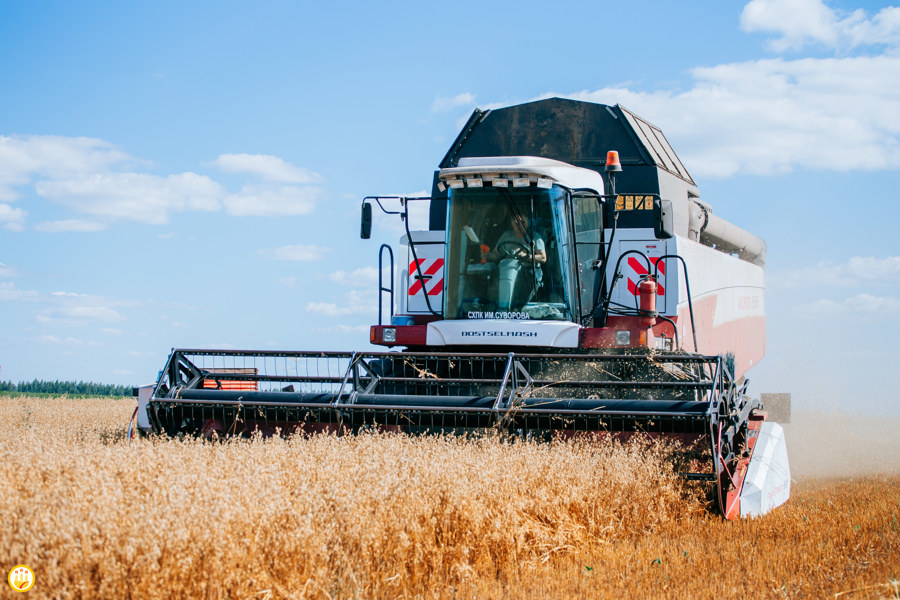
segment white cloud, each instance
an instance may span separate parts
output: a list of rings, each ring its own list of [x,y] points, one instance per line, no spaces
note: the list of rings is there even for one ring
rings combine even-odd
[[[16,287],[14,283],[10,282],[0,282],[0,300],[11,300],[34,301],[38,300],[41,296],[38,292],[31,290],[21,290]]]
[[[11,282],[0,282],[0,300],[16,300],[36,302],[43,306],[34,315],[34,320],[41,324],[51,326],[81,326],[100,323],[112,323],[122,321],[126,319],[116,308],[126,306],[133,306],[137,303],[131,301],[65,291],[55,291],[48,294],[41,294],[35,291],[18,290]]]
[[[900,41],[900,8],[891,6],[884,8],[871,18],[861,9],[848,13],[842,13],[827,6],[820,0],[753,0],[744,7],[741,16],[741,27],[744,31],[770,33],[781,36],[769,42],[769,47],[774,51],[798,50],[807,45],[814,44],[837,50],[846,50],[862,46],[879,45],[896,46]]]
[[[881,317],[885,315],[894,314],[900,311],[900,299],[893,297],[880,297],[867,294],[859,294],[845,300],[837,301],[826,299],[821,299],[811,303],[797,306],[795,312],[800,315],[811,318],[841,316],[853,319],[864,319],[875,316]]]
[[[375,290],[369,290],[363,291],[351,290],[340,304],[336,303],[322,302],[311,302],[307,303],[306,308],[307,312],[330,317],[335,317],[351,315],[372,315],[377,313],[377,299],[375,295]]]
[[[92,322],[104,322],[108,323],[121,321],[125,318],[115,310],[107,306],[97,305],[68,305],[41,310],[35,316],[36,321],[43,324],[82,325]]]
[[[129,156],[108,142],[96,138],[55,136],[47,135],[5,136],[0,135],[0,200],[9,200],[21,196],[13,187],[29,183],[34,176],[54,178],[63,178],[81,174],[107,171],[111,166],[132,160]]]
[[[773,44],[781,50],[814,42],[838,51],[870,45],[887,47],[881,54],[829,58],[769,59],[694,68],[691,72],[694,81],[684,90],[639,91],[625,84],[567,94],[546,93],[532,100],[557,96],[608,104],[620,103],[660,126],[693,175],[725,177],[738,173],[770,174],[788,172],[798,168],[815,170],[864,171],[900,168],[900,38],[900,7],[887,7],[871,17],[861,9],[847,15],[831,9],[820,0],[753,0],[746,5],[742,18],[743,30],[769,32],[782,36]]]
[[[234,173],[247,173],[256,175],[267,181],[282,183],[306,184],[318,182],[322,180],[321,176],[314,172],[304,168],[298,167],[276,156],[269,155],[240,153],[242,154],[222,154],[214,161],[215,165],[224,171]]]
[[[177,328],[186,328],[190,326],[186,323],[179,321],[173,319],[167,315],[163,315],[159,318],[170,326]]]
[[[307,313],[309,312],[326,316],[340,316],[352,313],[353,311],[349,307],[343,306],[339,306],[335,303],[317,302],[309,302],[306,306]]]
[[[158,358],[158,353],[154,351],[129,350],[126,354],[130,356],[141,358]]]
[[[68,298],[88,298],[91,297],[87,294],[81,294],[74,292],[59,291],[51,292],[51,296],[57,297]]]
[[[322,191],[311,184],[323,181],[317,173],[291,164],[276,156],[256,154],[223,154],[212,163],[226,172],[246,174],[262,180],[262,184],[246,184],[239,192],[229,194],[225,187],[208,176],[190,172],[167,175],[158,175],[127,171],[140,163],[103,140],[91,138],[70,138],[59,136],[0,136],[0,227],[15,231],[24,229],[25,211],[7,203],[23,196],[25,186],[32,186],[38,196],[92,219],[65,218],[41,223],[36,229],[46,232],[77,231],[98,231],[114,220],[127,220],[150,224],[165,224],[173,213],[184,211],[218,211],[224,207],[228,213],[239,216],[255,215],[270,216],[311,214]]]
[[[786,288],[820,286],[846,287],[851,286],[893,285],[900,284],[900,256],[890,256],[885,258],[865,257],[853,257],[841,263],[822,261],[813,266],[791,271],[774,272],[769,275],[770,284]]]
[[[0,277],[19,277],[19,272],[17,268],[12,266],[7,265],[3,263],[0,263]]]
[[[362,267],[350,272],[340,270],[328,275],[330,280],[341,285],[361,287],[377,286],[378,276],[378,269],[374,267]]]
[[[324,333],[350,334],[355,335],[368,334],[371,326],[369,325],[358,325],[352,326],[340,324],[334,326],[318,329],[314,329],[313,331]]]
[[[224,193],[224,187],[205,176],[188,172],[164,177],[146,174],[126,173],[105,173],[70,179],[38,182],[35,187],[39,195],[66,206],[76,211],[100,217],[129,220],[150,224],[163,224],[167,222],[170,212],[189,210],[215,211],[220,207],[220,198]]]
[[[1,226],[8,230],[17,232],[22,230],[24,227],[24,220],[27,213],[22,209],[18,208],[14,208],[7,204],[0,204],[0,226]]]
[[[331,252],[329,248],[312,245],[288,245],[269,250],[260,250],[259,253],[276,260],[299,261],[316,261],[321,259],[326,253]]]
[[[434,100],[432,107],[432,112],[442,112],[454,109],[459,107],[474,106],[475,102],[475,97],[472,93],[465,92],[452,97],[439,97]]]
[[[41,343],[57,345],[62,345],[81,346],[86,343],[82,340],[72,337],[61,338],[50,334],[45,334],[36,339]]]
[[[321,193],[320,188],[310,187],[284,186],[251,186],[247,185],[239,193],[227,195],[224,200],[225,209],[230,214],[237,216],[292,216],[309,214],[313,212],[316,203]]]
[[[137,304],[131,301],[65,291],[55,291],[45,295],[33,290],[20,290],[11,282],[0,282],[0,300],[32,302],[37,303],[38,309],[34,314],[34,321],[46,326],[80,326],[102,324],[109,324],[126,320],[116,308],[126,306],[133,306]],[[118,330],[108,328],[101,331],[114,336]]]
[[[108,227],[106,224],[94,221],[72,219],[68,220],[50,221],[37,223],[34,227],[36,231],[49,233],[70,232],[95,232],[104,230]]]
[[[900,83],[900,57],[878,56],[873,57],[786,60],[774,59],[728,64],[693,70],[694,86],[686,91],[639,92],[623,87],[612,87],[566,95],[570,98],[605,103],[620,103],[660,126],[693,175],[726,177],[738,172],[768,174],[791,171],[796,168],[850,170],[900,169]]]

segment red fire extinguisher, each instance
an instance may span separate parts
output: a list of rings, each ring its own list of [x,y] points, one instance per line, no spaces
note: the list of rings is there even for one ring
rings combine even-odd
[[[657,285],[656,278],[652,275],[647,275],[643,276],[638,286],[639,302],[639,306],[641,314],[641,325],[644,327],[651,327],[655,324],[657,313],[656,307]]]

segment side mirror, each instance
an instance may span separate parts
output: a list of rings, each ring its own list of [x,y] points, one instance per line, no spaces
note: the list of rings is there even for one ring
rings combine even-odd
[[[675,233],[674,224],[674,214],[672,201],[658,198],[654,198],[653,208],[654,218],[654,234],[657,239],[668,239],[674,237]]]
[[[372,227],[372,205],[367,202],[362,203],[361,226],[361,239],[370,239]]]

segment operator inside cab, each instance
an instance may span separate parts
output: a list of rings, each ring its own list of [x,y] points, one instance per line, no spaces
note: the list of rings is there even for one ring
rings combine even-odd
[[[499,287],[498,304],[501,311],[509,311],[511,307],[523,305],[532,299],[542,285],[542,265],[547,261],[545,243],[541,235],[528,226],[526,217],[518,212],[511,212],[509,226],[497,241],[494,249],[485,251],[490,247],[481,245],[482,258],[485,262],[490,261],[498,264],[498,283]],[[525,285],[516,285],[519,281],[519,276],[523,269],[531,271],[525,274],[535,284],[531,286],[529,298],[524,297],[527,290]]]

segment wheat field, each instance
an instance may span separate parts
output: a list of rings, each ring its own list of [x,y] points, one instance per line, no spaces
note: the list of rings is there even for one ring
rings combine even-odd
[[[851,478],[812,478],[795,481],[790,503],[763,518],[727,523],[711,511],[705,490],[675,477],[667,448],[647,442],[594,444],[576,441],[547,443],[513,442],[492,436],[476,439],[383,435],[294,437],[213,442],[161,439],[124,440],[124,429],[134,405],[132,400],[0,397],[0,563],[5,573],[20,563],[34,569],[36,584],[25,596],[37,598],[638,598],[900,598],[900,471]],[[4,584],[0,598],[22,596]]]

